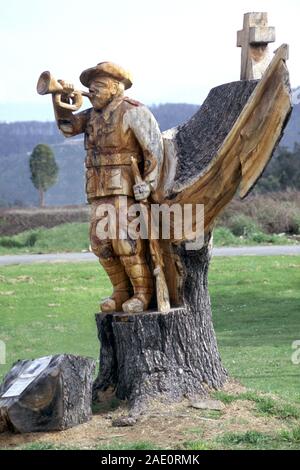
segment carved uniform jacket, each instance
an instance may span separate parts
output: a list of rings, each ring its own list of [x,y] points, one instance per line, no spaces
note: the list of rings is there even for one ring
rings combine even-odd
[[[87,199],[89,203],[95,199],[112,195],[118,195],[133,196],[133,188],[134,180],[131,168],[131,155],[137,158],[144,180],[150,183],[152,191],[156,189],[163,160],[163,144],[161,134],[157,123],[151,112],[143,105],[126,97],[114,99],[101,113],[92,108],[74,115],[71,121],[59,121],[59,126],[65,136],[72,136],[85,132],[85,141],[86,157],[85,161],[86,171],[86,185]]]

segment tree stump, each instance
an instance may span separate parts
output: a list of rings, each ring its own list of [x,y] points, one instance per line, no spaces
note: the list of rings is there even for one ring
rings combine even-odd
[[[95,361],[89,358],[70,355],[56,355],[30,361],[26,360],[17,362],[6,376],[0,388],[0,432],[8,430],[16,432],[32,432],[62,430],[85,422],[91,418],[91,410],[93,375],[95,368]]]
[[[132,414],[144,411],[153,399],[169,402],[178,401],[186,397],[206,396],[210,390],[221,388],[228,376],[221,363],[212,322],[210,298],[209,298],[207,277],[210,258],[210,251],[208,243],[199,251],[186,251],[183,246],[174,249],[181,260],[183,272],[182,297],[182,305],[165,314],[155,311],[150,311],[138,314],[130,315],[119,312],[96,315],[98,335],[101,344],[99,374],[94,384],[93,396],[95,401],[105,400],[108,391],[113,391],[116,397],[122,400],[127,400]]]

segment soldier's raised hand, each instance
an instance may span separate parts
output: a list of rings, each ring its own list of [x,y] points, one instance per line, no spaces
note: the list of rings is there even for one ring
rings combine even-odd
[[[151,192],[150,184],[144,181],[133,185],[133,189],[134,195],[136,201],[140,201],[147,200]]]
[[[74,93],[75,89],[73,84],[69,82],[67,82],[63,80],[58,80],[58,82],[62,85],[63,89],[63,93],[67,95],[72,95]]]

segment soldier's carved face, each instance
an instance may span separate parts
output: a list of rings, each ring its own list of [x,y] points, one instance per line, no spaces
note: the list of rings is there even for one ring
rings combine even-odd
[[[89,98],[95,110],[100,110],[109,104],[109,103],[118,92],[118,84],[113,80],[107,77],[95,78],[90,84],[89,89],[90,94]]]

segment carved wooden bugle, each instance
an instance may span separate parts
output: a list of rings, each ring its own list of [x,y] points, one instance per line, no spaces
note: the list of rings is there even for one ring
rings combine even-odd
[[[44,71],[40,76],[37,83],[37,92],[41,95],[52,94],[56,105],[62,108],[67,109],[72,111],[76,111],[82,106],[83,100],[83,96],[89,97],[89,93],[84,91],[74,90],[71,94],[65,90],[63,84],[59,81],[54,78],[49,71]],[[66,94],[71,101],[71,103],[68,103],[61,100],[61,96],[63,93]]]

